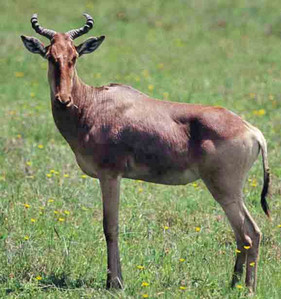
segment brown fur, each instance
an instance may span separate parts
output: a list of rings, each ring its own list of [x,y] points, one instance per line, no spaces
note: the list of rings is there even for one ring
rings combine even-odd
[[[51,56],[49,80],[57,88],[52,92],[53,114],[57,127],[76,153],[83,156],[86,154],[91,157],[96,169],[107,169],[119,174],[123,177],[130,177],[135,165],[145,169],[145,173],[141,173],[139,178],[157,182],[158,177],[163,184],[162,177],[174,171],[178,172],[192,167],[197,161],[201,159],[209,152],[215,151],[216,147],[223,141],[241,135],[245,129],[243,120],[238,116],[221,107],[212,107],[200,105],[184,104],[156,100],[128,86],[116,84],[95,88],[83,84],[77,76],[73,66],[68,66],[75,56],[75,52],[67,38],[56,34],[49,50]],[[71,98],[71,105],[66,108],[55,100],[56,95],[62,95],[66,98]],[[62,65],[54,66],[52,61],[58,61]],[[70,76],[65,74],[72,73],[72,82],[67,81]],[[65,62],[62,57],[66,57]],[[91,174],[97,176],[97,173]]]
[[[126,85],[116,84],[100,87],[91,87],[81,82],[75,71],[75,62],[78,55],[71,39],[67,34],[55,34],[47,51],[47,57],[49,61],[49,80],[51,89],[52,111],[56,126],[71,147],[82,170],[90,176],[99,178],[103,197],[104,227],[108,252],[108,287],[123,287],[118,247],[118,214],[120,183],[121,178],[141,179],[146,181],[170,185],[186,184],[200,178],[204,181],[213,196],[223,208],[234,230],[238,249],[242,252],[237,256],[232,283],[233,287],[241,277],[244,265],[246,262],[246,283],[251,290],[255,290],[258,256],[261,233],[245,207],[242,197],[242,191],[247,172],[257,158],[261,148],[265,175],[267,179],[268,173],[266,142],[261,132],[233,113],[223,108],[156,100]],[[269,180],[266,179],[262,199],[263,208],[267,211],[265,197]],[[248,250],[244,249],[245,245],[252,247]]]

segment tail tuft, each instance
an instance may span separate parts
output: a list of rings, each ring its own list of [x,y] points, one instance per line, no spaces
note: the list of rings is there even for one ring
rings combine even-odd
[[[262,191],[261,196],[261,204],[262,208],[266,215],[270,218],[270,212],[269,207],[267,203],[266,198],[269,192],[270,178],[270,176],[269,169],[265,169],[264,172],[264,182]]]

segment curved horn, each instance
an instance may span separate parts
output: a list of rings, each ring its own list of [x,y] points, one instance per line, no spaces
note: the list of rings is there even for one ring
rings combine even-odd
[[[78,29],[74,29],[67,32],[67,33],[71,38],[73,40],[82,35],[86,33],[91,29],[92,29],[94,22],[93,18],[88,14],[84,13],[83,15],[85,16],[87,20],[85,25],[82,27]]]
[[[31,18],[31,23],[33,28],[37,33],[46,37],[51,40],[56,33],[55,31],[43,28],[38,22],[37,14],[33,14]]]

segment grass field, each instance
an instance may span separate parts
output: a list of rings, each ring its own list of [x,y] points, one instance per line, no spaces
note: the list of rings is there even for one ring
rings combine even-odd
[[[0,217],[0,297],[17,298],[247,298],[247,292],[243,280],[238,288],[231,290],[229,286],[235,255],[235,245],[233,233],[219,205],[214,201],[201,181],[186,186],[170,187],[123,179],[120,218],[120,244],[125,290],[120,292],[105,291],[106,265],[106,250],[102,227],[102,211],[98,181],[83,175],[76,164],[71,150],[56,129],[51,115],[48,83],[46,74],[47,64],[42,58],[26,51],[19,38],[21,34],[37,36],[29,22],[32,13],[38,12],[40,23],[47,28],[62,31],[80,27],[84,21],[82,13],[86,11],[95,18],[95,26],[92,35],[106,35],[106,40],[94,54],[83,56],[78,63],[78,73],[85,83],[97,86],[117,82],[128,84],[156,98],[176,101],[224,106],[242,116],[262,131],[267,139],[272,177],[272,194],[269,200],[273,220],[269,222],[260,207],[260,196],[263,180],[261,161],[257,161],[251,171],[245,187],[245,201],[263,234],[261,248],[257,298],[281,298],[281,167],[280,162],[281,140],[281,72],[281,33],[280,2],[276,0],[236,1],[211,0],[187,1],[142,0],[138,1],[54,1],[9,0],[1,2],[1,87],[0,96],[1,104],[0,121],[1,133],[0,182],[1,186]],[[91,35],[89,34],[78,39],[77,44]],[[39,38],[46,43],[44,37]]]

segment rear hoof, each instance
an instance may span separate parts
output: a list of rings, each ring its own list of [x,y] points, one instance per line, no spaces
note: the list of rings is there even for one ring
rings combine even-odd
[[[118,277],[116,277],[112,279],[108,279],[107,282],[106,288],[109,289],[123,289],[123,283],[121,279]]]

